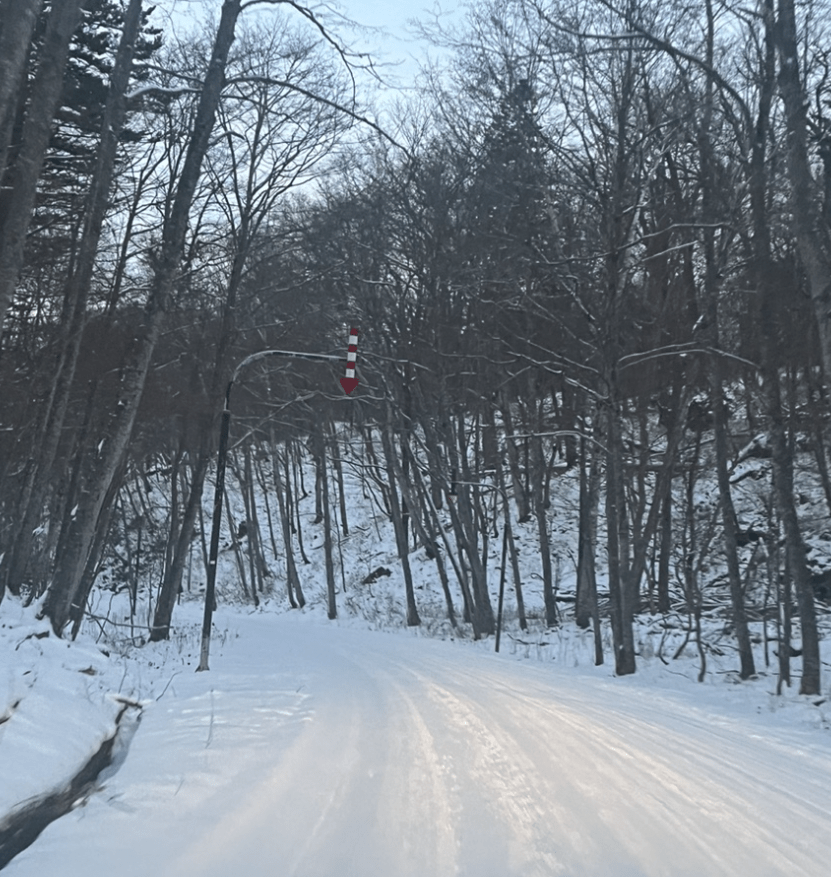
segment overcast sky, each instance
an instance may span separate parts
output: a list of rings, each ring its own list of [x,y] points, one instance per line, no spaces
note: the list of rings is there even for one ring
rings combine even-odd
[[[395,3],[388,0],[340,0],[340,6],[350,18],[362,24],[383,29],[387,35],[375,37],[379,45],[391,52],[399,53],[403,56],[412,55],[419,56],[423,54],[424,48],[407,30],[409,20],[416,18],[426,18],[432,6],[431,0],[425,0],[411,4],[407,3]],[[459,4],[453,0],[443,3],[443,8],[453,8]]]
[[[410,84],[419,71],[419,63],[426,59],[428,48],[427,44],[417,39],[409,26],[412,19],[432,20],[431,12],[439,11],[444,18],[452,18],[461,8],[462,0],[417,0],[413,3],[398,3],[387,0],[336,0],[334,5],[342,10],[350,19],[370,28],[378,28],[380,32],[361,34],[358,38],[380,62],[395,65],[389,72],[404,88]]]
[[[419,62],[426,58],[428,47],[408,32],[408,21],[414,18],[430,19],[430,10],[439,9],[443,16],[451,17],[462,7],[462,0],[417,0],[413,3],[398,3],[387,0],[307,0],[307,6],[330,27],[334,35],[350,45],[354,50],[370,52],[379,62],[389,65],[388,74],[406,88],[412,81],[419,71]],[[190,28],[208,12],[217,18],[223,0],[156,0],[158,7],[152,19],[167,30],[171,21],[176,30]],[[367,30],[351,29],[331,14],[331,10],[338,11]],[[268,14],[264,3],[256,10],[262,14]],[[285,9],[286,15],[291,16],[291,9]],[[246,14],[254,14],[254,8]]]

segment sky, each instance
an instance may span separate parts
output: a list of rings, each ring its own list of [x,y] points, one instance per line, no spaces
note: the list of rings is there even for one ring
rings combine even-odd
[[[317,0],[307,0],[306,4],[331,30],[334,35],[350,45],[354,50],[368,52],[382,65],[385,78],[403,88],[411,87],[419,73],[419,64],[427,58],[429,46],[415,36],[409,28],[410,21],[415,18],[429,19],[432,12],[438,11],[444,20],[451,20],[462,9],[462,0],[419,0],[414,4],[392,3],[387,0],[333,0],[329,2]],[[168,26],[164,19],[169,17],[177,28],[187,29],[209,9],[216,16],[221,5],[221,0],[158,0],[158,10],[153,16],[164,28]],[[338,12],[361,28],[351,28],[342,21],[338,21]],[[266,10],[264,2],[260,8]]]
[[[386,0],[342,0],[340,5],[349,17],[361,24],[380,29],[377,34],[367,34],[365,38],[378,57],[396,65],[394,75],[405,88],[418,75],[419,63],[425,60],[429,47],[412,33],[411,20],[417,18],[429,20],[432,10],[440,9],[443,15],[451,15],[462,6],[459,0],[447,0],[439,5],[426,0],[416,5],[390,3]]]

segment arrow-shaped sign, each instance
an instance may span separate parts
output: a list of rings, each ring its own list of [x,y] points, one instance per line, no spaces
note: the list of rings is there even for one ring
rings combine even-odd
[[[341,378],[340,382],[345,392],[349,394],[358,386],[358,380],[355,375],[357,348],[358,328],[351,328],[350,330],[346,370],[345,377]]]

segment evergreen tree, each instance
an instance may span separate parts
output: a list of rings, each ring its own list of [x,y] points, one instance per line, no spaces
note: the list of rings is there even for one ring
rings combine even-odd
[[[59,289],[71,265],[81,224],[85,194],[88,190],[114,56],[123,26],[124,10],[116,0],[90,0],[85,6],[72,38],[64,71],[61,95],[53,121],[53,129],[39,181],[37,197],[27,236],[24,272],[18,285],[17,312],[24,313],[34,305],[49,319],[59,315],[60,299],[49,293]],[[37,21],[29,54],[29,68],[17,101],[17,109],[3,185],[10,186],[18,172],[20,137],[32,97],[30,88],[36,72],[37,62],[54,2],[49,1],[44,6]],[[161,31],[150,24],[151,8],[143,11],[143,23],[136,49],[135,79],[142,80],[146,75],[144,64],[161,46]],[[128,123],[121,133],[121,142],[128,143],[141,139],[141,132],[132,130]],[[37,302],[32,302],[25,291],[38,296]],[[43,274],[43,266],[50,266],[47,275]]]

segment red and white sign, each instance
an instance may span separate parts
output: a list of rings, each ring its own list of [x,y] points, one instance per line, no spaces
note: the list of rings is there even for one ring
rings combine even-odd
[[[349,394],[358,386],[358,380],[355,373],[356,365],[358,330],[357,328],[351,328],[350,330],[345,377],[339,380],[345,392]]]

